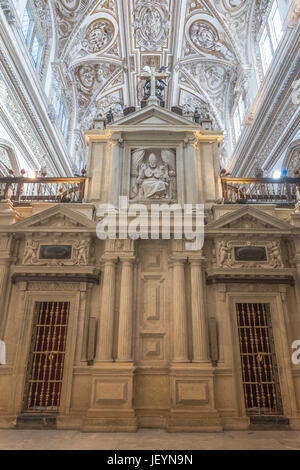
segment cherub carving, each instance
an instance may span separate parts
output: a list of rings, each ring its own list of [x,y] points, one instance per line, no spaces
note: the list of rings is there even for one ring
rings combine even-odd
[[[272,242],[270,246],[270,263],[273,268],[280,268],[284,267],[280,249],[280,244],[277,242]]]
[[[89,245],[88,247],[88,242],[84,240],[81,241],[77,240],[74,245],[74,249],[76,253],[75,257],[76,259],[75,265],[87,265],[88,263],[88,251]]]
[[[231,266],[232,262],[232,249],[226,242],[222,241],[219,246],[219,262],[220,266],[227,267]]]
[[[23,264],[35,264],[38,260],[37,256],[38,244],[37,242],[32,240],[28,240],[26,243],[23,261]]]

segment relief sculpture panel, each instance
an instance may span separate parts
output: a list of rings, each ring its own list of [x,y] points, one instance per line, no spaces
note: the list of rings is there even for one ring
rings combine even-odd
[[[137,149],[133,149],[131,155],[131,171],[130,194],[130,199],[138,201],[149,201],[157,199],[162,200],[168,200],[175,201],[177,197],[176,178],[176,153],[175,149],[141,148]]]

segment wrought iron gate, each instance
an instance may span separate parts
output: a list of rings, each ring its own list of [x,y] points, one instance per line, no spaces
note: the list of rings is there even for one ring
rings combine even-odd
[[[269,414],[282,414],[282,406],[278,376],[277,364],[276,359],[269,307],[267,304],[255,304],[243,303],[236,305],[239,336],[239,340],[244,392],[245,400],[245,404],[248,414],[262,415]]]
[[[69,313],[69,302],[36,302],[34,325],[25,387],[24,406],[24,411],[44,411],[48,412],[57,411],[60,401],[65,355],[67,332],[67,328]]]

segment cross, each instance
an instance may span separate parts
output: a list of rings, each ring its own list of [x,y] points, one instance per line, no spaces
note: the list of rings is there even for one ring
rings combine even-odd
[[[168,77],[169,76],[165,73],[161,72],[157,72],[155,71],[155,67],[149,67],[147,68],[151,70],[149,71],[145,71],[141,74],[141,78],[148,80],[150,79],[151,83],[150,99],[151,98],[156,98],[156,79],[163,79]]]

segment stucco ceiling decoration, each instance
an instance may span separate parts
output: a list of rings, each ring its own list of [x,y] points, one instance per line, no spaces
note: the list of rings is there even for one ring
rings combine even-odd
[[[197,20],[191,24],[188,33],[189,37],[193,44],[195,46],[203,52],[210,54],[213,54],[217,57],[222,58],[229,61],[234,61],[235,59],[234,55],[228,46],[225,42],[220,40],[220,37],[217,30],[214,25],[205,20]]]
[[[166,45],[170,24],[168,20],[169,13],[168,8],[168,1],[166,0],[157,1],[149,0],[136,0],[135,17],[134,28],[137,44],[146,50],[159,50],[161,47]]]
[[[168,65],[169,77],[165,97],[167,107],[178,105],[188,107],[203,106],[210,112],[214,128],[222,128],[229,136],[231,131],[230,115],[238,89],[247,86],[247,71],[253,31],[260,27],[256,15],[261,14],[260,3],[267,5],[269,0],[256,1],[254,5],[252,0],[186,0],[182,2],[175,0],[71,0],[55,0],[58,37],[58,54],[72,76],[76,95],[78,128],[91,124],[96,107],[95,100],[99,102],[105,114],[111,107],[117,114],[123,106],[137,106],[142,95],[143,82],[140,78],[141,69],[147,64],[158,68],[163,65]]]
[[[223,4],[225,9],[230,12],[234,12],[237,11],[246,4],[247,0],[223,0]]]
[[[88,53],[94,53],[99,52],[109,45],[114,35],[114,26],[108,19],[104,18],[93,21],[88,27],[87,26],[85,37],[81,43],[82,48]]]

